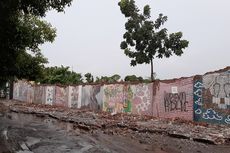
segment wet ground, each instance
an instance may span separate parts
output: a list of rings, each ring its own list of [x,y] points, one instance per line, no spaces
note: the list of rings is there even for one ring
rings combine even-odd
[[[209,141],[198,142],[187,138],[176,135],[169,135],[163,132],[152,132],[148,130],[140,132],[140,131],[129,128],[123,125],[107,127],[108,128],[94,128],[97,126],[87,126],[86,122],[92,125],[87,119],[87,115],[81,114],[78,115],[78,119],[81,123],[74,122],[73,120],[66,122],[66,120],[60,119],[47,115],[47,110],[41,109],[44,113],[32,113],[12,112],[13,108],[19,107],[12,105],[9,108],[9,104],[6,105],[0,102],[0,153],[6,152],[29,153],[72,153],[146,153],[178,153],[182,152],[187,153],[230,153],[230,146],[228,143],[217,145],[209,144]],[[59,114],[70,110],[61,110],[49,108],[54,112]],[[92,122],[96,121],[99,117],[94,114]],[[19,105],[21,109],[27,107],[25,106]],[[110,120],[114,123],[114,118]],[[33,108],[29,107],[30,111]],[[103,116],[105,120],[108,119]],[[109,122],[107,122],[109,126]]]

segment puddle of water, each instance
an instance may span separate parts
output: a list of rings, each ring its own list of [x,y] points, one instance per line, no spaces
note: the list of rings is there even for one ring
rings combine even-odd
[[[56,120],[58,119],[49,118],[51,117],[42,116],[44,117],[39,117],[33,114],[24,114],[12,112],[8,112],[10,113],[6,113],[3,117],[7,119],[13,120],[19,122],[21,127],[23,127],[27,124],[29,123],[34,124],[40,123],[40,124],[44,123],[50,128],[56,128],[67,131],[68,132],[72,132],[76,131],[74,127],[74,124],[72,123],[60,121]]]

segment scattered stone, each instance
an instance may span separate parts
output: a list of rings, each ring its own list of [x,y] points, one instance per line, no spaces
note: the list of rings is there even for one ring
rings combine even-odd
[[[27,150],[25,151],[19,151],[15,153],[34,153],[32,152]]]
[[[26,151],[24,150],[28,151],[29,151],[29,150],[28,146],[24,143],[23,142],[20,146],[23,151]]]
[[[197,123],[180,119],[164,119],[156,118],[149,116],[129,114],[122,114],[120,113],[112,115],[106,112],[99,112],[95,113],[89,110],[69,109],[64,109],[59,107],[53,106],[47,106],[35,104],[21,103],[15,103],[10,106],[10,110],[16,112],[22,113],[26,113],[39,114],[38,117],[44,117],[44,115],[48,116],[52,118],[66,122],[70,122],[74,124],[73,130],[78,129],[85,131],[102,130],[106,133],[111,135],[113,134],[122,135],[126,135],[132,131],[140,134],[140,135],[148,133],[149,134],[156,134],[165,135],[176,138],[181,139],[188,139],[188,141],[197,141],[206,144],[224,144],[229,143],[230,137],[230,126],[222,125],[213,125],[209,124]]]
[[[41,140],[41,139],[33,137],[26,137],[27,140],[26,143],[27,146],[30,147],[40,142]]]

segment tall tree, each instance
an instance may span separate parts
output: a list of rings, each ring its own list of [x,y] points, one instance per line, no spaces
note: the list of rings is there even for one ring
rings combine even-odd
[[[164,14],[159,14],[158,18],[154,21],[151,20],[150,9],[149,5],[144,6],[143,13],[141,13],[135,4],[135,0],[121,0],[118,4],[122,13],[128,19],[125,25],[126,32],[123,36],[124,39],[121,43],[120,47],[129,58],[131,58],[131,66],[135,66],[138,64],[151,64],[151,80],[154,80],[153,63],[153,59],[157,58],[161,58],[165,57],[168,58],[174,54],[180,57],[183,53],[183,50],[188,46],[189,42],[186,40],[182,40],[182,32],[179,32],[168,34],[167,29],[161,27],[167,20],[167,16],[162,15]]]
[[[1,53],[0,60],[0,80],[6,80],[11,77],[18,76],[19,72],[18,68],[22,69],[23,64],[20,66],[17,59],[22,59],[18,57],[24,56],[24,59],[29,53],[32,57],[31,51],[36,55],[40,54],[39,45],[43,44],[44,42],[48,41],[52,42],[56,36],[55,31],[51,26],[51,25],[40,19],[45,16],[45,15],[48,10],[54,9],[60,12],[64,11],[64,7],[70,5],[72,0],[59,0],[55,1],[45,0],[34,0],[30,1],[26,0],[1,0],[0,3],[0,55]]]

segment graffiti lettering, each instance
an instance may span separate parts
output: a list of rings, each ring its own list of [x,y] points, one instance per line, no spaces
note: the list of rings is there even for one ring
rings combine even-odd
[[[183,112],[187,111],[186,109],[186,105],[188,102],[186,100],[186,94],[185,92],[177,93],[166,93],[165,91],[164,96],[164,101],[165,111],[168,112],[172,111],[179,110]]]

